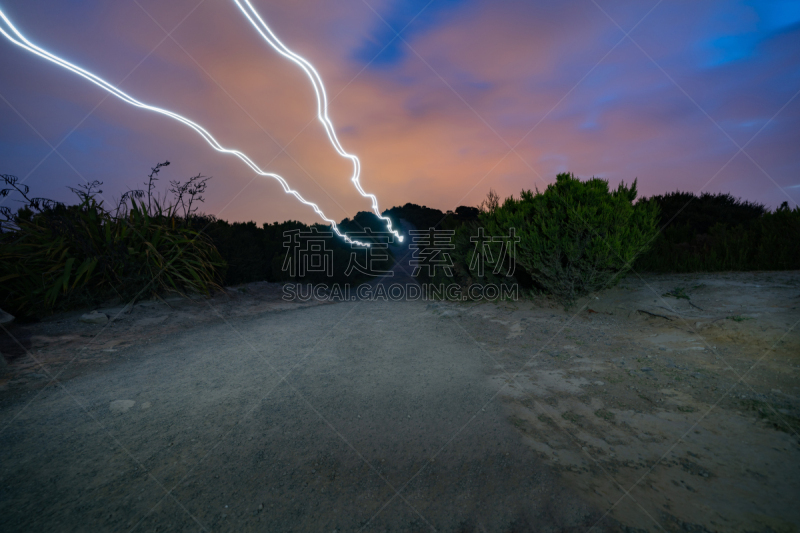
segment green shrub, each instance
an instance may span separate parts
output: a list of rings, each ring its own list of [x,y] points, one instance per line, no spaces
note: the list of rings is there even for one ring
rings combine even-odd
[[[511,197],[501,204],[494,198],[485,204],[480,220],[487,235],[508,237],[513,229],[520,240],[516,245],[516,268],[522,267],[538,289],[554,295],[567,306],[579,297],[612,286],[630,267],[636,256],[644,251],[656,233],[658,211],[654,204],[643,202],[633,204],[637,194],[636,180],[630,188],[621,183],[616,191],[609,191],[607,181],[593,178],[584,182],[567,173],[562,173],[543,193],[523,190],[519,199]],[[496,251],[499,255],[499,245],[495,244]]]
[[[464,287],[468,287],[472,285],[483,285],[508,286],[521,282],[525,288],[530,288],[530,280],[526,278],[525,273],[522,268],[510,269],[510,257],[503,254],[502,246],[498,243],[487,243],[491,256],[491,262],[487,256],[480,258],[475,255],[486,251],[482,243],[478,243],[479,229],[483,226],[477,221],[466,221],[455,228],[455,233],[453,241],[455,247],[451,254],[454,262],[455,281]],[[484,228],[484,236],[491,238],[492,234]],[[478,267],[479,260],[483,262],[482,273]],[[499,268],[497,262],[501,262]]]

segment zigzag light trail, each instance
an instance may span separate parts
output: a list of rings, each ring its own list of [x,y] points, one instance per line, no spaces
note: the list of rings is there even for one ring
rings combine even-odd
[[[311,207],[322,219],[330,224],[335,233],[349,243],[369,247],[370,244],[354,240],[339,231],[336,222],[326,217],[322,211],[315,203],[307,201],[296,191],[290,188],[285,179],[276,174],[263,171],[245,154],[237,150],[225,148],[205,129],[196,123],[174,112],[157,107],[142,103],[99,77],[37,46],[29,41],[12,23],[0,8],[0,33],[14,44],[32,53],[75,73],[131,105],[167,116],[188,126],[197,132],[210,145],[218,152],[235,155],[259,175],[276,179],[281,185],[286,194],[293,195],[302,203]]]
[[[337,137],[332,123],[328,115],[328,104],[326,92],[320,75],[307,60],[291,51],[281,42],[255,10],[249,0],[233,0],[236,4],[259,33],[267,42],[272,47],[280,54],[300,66],[310,78],[316,95],[318,112],[317,117],[322,124],[332,144],[339,155],[352,161],[355,169],[351,180],[359,192],[363,197],[371,199],[373,212],[386,223],[388,230],[402,242],[403,238],[397,231],[392,229],[392,223],[389,218],[381,215],[376,196],[365,192],[360,184],[360,161],[356,156],[348,153],[343,149]]]

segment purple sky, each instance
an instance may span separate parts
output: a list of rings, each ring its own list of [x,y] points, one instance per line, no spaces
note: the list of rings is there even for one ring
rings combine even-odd
[[[311,62],[321,74],[331,99],[330,114],[344,148],[362,158],[362,186],[377,195],[382,209],[411,202],[443,209],[478,204],[491,187],[503,196],[551,183],[558,172],[570,171],[583,178],[599,176],[613,184],[638,178],[641,195],[677,190],[725,192],[774,207],[786,200],[795,207],[800,195],[800,1],[723,2],[521,1],[484,2],[436,0],[432,2],[363,0],[273,2],[251,1],[285,45]],[[173,110],[205,126],[224,146],[243,150],[264,169],[278,174],[337,221],[371,206],[350,184],[351,164],[336,155],[316,118],[313,86],[299,68],[276,54],[229,0],[57,0],[0,0],[0,8],[30,41],[102,77],[143,102]],[[173,164],[162,172],[161,185],[199,173],[212,176],[204,210],[227,220],[268,222],[292,219],[319,221],[314,212],[285,195],[277,182],[257,176],[236,158],[213,151],[195,132],[165,117],[131,107],[79,77],[18,48],[0,36],[0,173],[18,175],[39,196],[69,201],[67,186],[97,179],[105,182],[103,197],[110,202],[128,188],[139,188],[151,166],[168,158]]]

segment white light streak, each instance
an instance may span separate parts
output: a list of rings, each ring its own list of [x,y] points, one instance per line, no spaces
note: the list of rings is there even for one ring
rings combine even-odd
[[[388,230],[402,242],[403,238],[397,231],[392,229],[392,223],[389,218],[381,215],[376,196],[365,192],[360,184],[360,162],[357,156],[348,153],[343,149],[337,137],[332,123],[328,115],[328,104],[326,92],[320,75],[307,60],[291,51],[281,42],[255,10],[249,0],[233,0],[262,37],[280,54],[300,66],[310,78],[316,95],[318,112],[317,117],[322,124],[332,144],[339,155],[352,161],[354,168],[354,172],[351,180],[359,192],[363,197],[371,199],[373,212],[386,223]]]
[[[99,77],[33,44],[20,33],[0,8],[0,33],[14,44],[28,51],[75,73],[131,105],[167,116],[188,126],[197,132],[210,145],[218,152],[235,155],[260,176],[275,178],[281,185],[286,194],[292,195],[304,204],[309,206],[325,221],[331,225],[335,233],[349,243],[369,247],[371,244],[353,240],[340,232],[335,221],[327,218],[320,208],[314,203],[306,200],[296,191],[290,188],[285,179],[276,174],[263,171],[245,154],[237,150],[225,148],[205,129],[196,123],[176,113],[157,107],[142,103]]]

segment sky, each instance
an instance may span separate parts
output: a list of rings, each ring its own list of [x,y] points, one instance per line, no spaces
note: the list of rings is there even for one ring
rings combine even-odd
[[[794,208],[800,197],[800,1],[585,1],[357,0],[251,1],[281,41],[319,70],[329,97],[329,114],[344,149],[361,159],[363,189],[377,196],[381,210],[410,202],[446,210],[462,205],[478,205],[491,188],[504,198],[525,189],[544,189],[561,171],[608,180],[611,186],[637,179],[640,196],[676,191],[724,192],[774,208],[786,200]],[[239,149],[265,170],[276,173],[334,220],[350,217],[372,205],[351,185],[352,164],[336,154],[316,116],[316,100],[308,76],[264,42],[231,0],[0,0],[0,8],[30,41],[103,78],[142,102],[172,110],[204,126],[223,146]],[[132,107],[73,74],[0,39],[0,173],[15,175],[30,187],[33,195],[71,202],[69,187],[96,180],[104,181],[102,199],[111,204],[127,189],[140,188],[156,162],[172,162],[160,173],[159,190],[164,194],[171,180],[184,180],[199,173],[211,177],[202,210],[228,221],[321,221],[311,209],[285,194],[276,180],[258,176],[237,158],[214,151],[197,133],[166,117]]]

